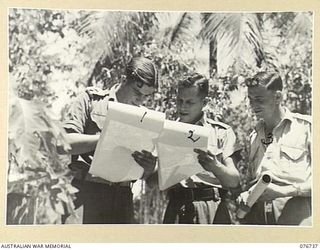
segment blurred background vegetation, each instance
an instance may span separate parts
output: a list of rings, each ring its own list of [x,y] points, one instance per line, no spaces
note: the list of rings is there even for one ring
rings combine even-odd
[[[248,137],[256,121],[250,112],[246,98],[244,79],[258,71],[268,68],[278,69],[285,83],[284,104],[292,111],[311,115],[313,15],[309,12],[249,13],[141,12],[71,11],[31,9],[9,9],[9,94],[10,110],[8,144],[7,195],[7,224],[60,224],[62,215],[73,212],[74,207],[72,199],[77,190],[70,185],[72,177],[68,168],[69,157],[58,155],[55,149],[57,143],[68,147],[64,140],[64,132],[61,128],[61,123],[71,102],[78,92],[89,86],[96,86],[106,88],[125,80],[124,66],[132,56],[143,55],[153,59],[159,70],[159,87],[155,95],[144,104],[148,107],[166,113],[167,119],[175,119],[175,96],[178,79],[195,70],[205,75],[210,79],[210,99],[205,111],[208,116],[226,123],[232,126],[243,148],[240,161],[237,166],[241,174],[243,188],[246,183],[246,176],[248,148]],[[166,201],[165,194],[156,188],[150,188],[142,181],[137,181],[134,188],[135,223],[161,223]],[[229,203],[230,213],[234,214],[235,206],[231,199]]]

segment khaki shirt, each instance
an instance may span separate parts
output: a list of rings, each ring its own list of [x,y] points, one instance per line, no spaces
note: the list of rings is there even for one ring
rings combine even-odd
[[[272,175],[272,182],[278,185],[287,185],[303,183],[311,181],[312,172],[311,165],[311,116],[291,112],[285,108],[285,116],[273,130],[273,140],[271,144],[267,146],[263,144],[261,140],[265,138],[265,126],[263,121],[260,121],[251,135],[251,147],[249,159],[250,165],[249,169],[250,179],[255,180],[259,179],[262,174],[267,171]],[[291,224],[300,225],[304,224],[309,226],[311,215],[311,210],[310,197],[284,197],[273,200],[272,203],[264,203],[265,208],[264,211],[268,211],[268,204],[272,204],[274,217],[276,223],[286,225]],[[263,213],[261,202],[257,202],[257,211],[251,211],[254,213]],[[267,220],[267,224],[273,223],[267,219]]]
[[[230,126],[224,123],[212,120],[208,118],[204,115],[196,124],[209,128],[210,134],[209,133],[208,149],[215,155],[220,155],[222,160],[224,160],[232,155],[241,148],[237,142],[236,137],[234,132]],[[201,187],[205,185],[221,187],[220,181],[215,177],[213,173],[204,170],[204,171],[189,178],[179,183],[184,187],[191,188]]]
[[[74,102],[71,104],[66,121],[64,122],[64,126],[65,130],[69,133],[78,133],[91,135],[100,134],[103,128],[106,117],[107,110],[107,106],[109,101],[117,101],[116,92],[120,85],[114,85],[111,89],[103,90],[98,89],[90,87],[86,89],[86,91],[78,95]],[[72,162],[80,161],[85,163],[89,166],[91,164],[94,151],[83,154],[72,156]],[[106,181],[98,177],[94,177],[88,173],[85,180],[87,180],[105,183]]]
[[[281,185],[282,184],[296,184],[308,181],[311,177],[311,117],[309,116],[290,112],[288,109],[285,109],[285,115],[281,122],[273,129],[273,142],[268,146],[264,145],[261,140],[265,138],[264,122],[260,120],[251,136],[251,146],[249,160],[251,164],[249,170],[251,179],[257,179],[266,171],[270,171],[275,182]]]

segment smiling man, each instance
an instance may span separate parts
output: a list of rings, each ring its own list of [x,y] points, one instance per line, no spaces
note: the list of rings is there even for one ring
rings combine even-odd
[[[169,201],[164,218],[164,223],[169,224],[175,223],[184,224],[210,224],[214,223],[221,224],[230,224],[231,220],[224,200],[228,188],[236,188],[239,184],[239,173],[235,167],[234,158],[234,154],[238,149],[235,135],[231,127],[223,123],[209,119],[205,116],[202,110],[206,103],[206,98],[208,94],[208,80],[202,75],[195,73],[180,82],[178,86],[177,101],[177,110],[178,118],[180,122],[188,123],[208,127],[210,131],[208,151],[195,150],[198,155],[198,159],[204,170],[204,171],[187,179],[167,190]],[[134,156],[136,161],[144,168],[146,173],[152,173],[155,166],[155,159],[150,152],[135,152]],[[221,184],[223,188],[218,188],[216,184]],[[155,178],[151,175],[150,180]]]
[[[248,96],[252,110],[259,120],[260,120],[251,135],[251,147],[249,161],[249,166],[250,180],[254,183],[265,172],[269,172],[273,178],[272,182],[261,196],[245,219],[247,223],[254,224],[303,225],[311,225],[311,117],[307,115],[303,115],[291,112],[286,108],[281,105],[283,84],[281,78],[277,72],[260,72],[252,78],[247,80],[248,92]],[[248,193],[246,192],[240,196],[240,200],[245,198]]]
[[[82,216],[82,222],[86,224],[129,223],[133,223],[133,203],[131,187],[133,183],[127,182],[113,183],[98,177],[92,176],[88,171],[106,118],[108,102],[111,101],[134,105],[140,105],[146,97],[152,95],[158,85],[157,71],[153,62],[149,59],[142,57],[138,57],[133,59],[127,64],[126,75],[126,81],[123,85],[116,84],[111,89],[103,90],[89,88],[83,93],[78,96],[71,106],[64,126],[67,133],[67,139],[72,149],[68,152],[64,152],[63,149],[58,147],[59,153],[68,153],[72,155],[72,161],[70,168],[74,171],[75,177],[72,184],[80,190],[76,195],[75,205],[78,216]],[[70,217],[66,219],[66,223],[71,223]]]

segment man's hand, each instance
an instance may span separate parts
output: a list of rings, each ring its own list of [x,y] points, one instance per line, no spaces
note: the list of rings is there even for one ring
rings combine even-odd
[[[198,155],[198,159],[199,163],[205,170],[210,172],[214,172],[214,168],[220,163],[216,156],[212,154],[209,150],[206,152],[200,149],[194,149],[194,153],[195,151]]]
[[[270,183],[266,189],[261,195],[258,199],[257,202],[260,202],[271,201],[277,198],[291,196],[292,188],[291,186],[280,186],[273,183]],[[248,191],[246,191],[241,193],[237,199],[237,202],[238,204],[243,203],[247,204],[247,200],[249,195],[255,186],[254,184]]]
[[[238,204],[242,203],[246,204],[247,202],[248,197],[250,193],[250,190],[246,191],[243,191],[245,192],[240,193],[236,200],[236,201]]]
[[[244,215],[250,211],[250,208],[247,203],[248,197],[250,193],[249,191],[245,191],[245,192],[240,193],[236,200],[238,212],[237,210],[237,216],[240,221],[246,216]]]
[[[142,178],[145,179],[149,177],[152,173],[154,173],[155,168],[157,159],[157,157],[153,156],[152,153],[144,150],[140,151],[142,152],[137,151],[133,152],[132,157],[133,155],[134,160],[144,169],[144,173]]]

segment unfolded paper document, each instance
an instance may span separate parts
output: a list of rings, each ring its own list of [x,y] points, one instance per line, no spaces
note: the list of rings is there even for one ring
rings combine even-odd
[[[105,179],[112,182],[118,182],[134,180],[141,178],[143,173],[143,168],[138,165],[132,157],[132,152],[137,151],[146,150],[150,152],[154,150],[154,140],[158,137],[161,130],[162,130],[165,119],[165,114],[160,112],[149,110],[143,107],[138,107],[115,102],[109,102],[106,121],[96,148],[92,163],[89,172],[94,175]]]
[[[159,186],[160,190],[164,190],[174,185],[187,178],[204,170],[198,162],[197,155],[193,150],[196,148],[204,150],[207,150],[209,133],[208,128],[200,126],[185,123],[166,120],[164,124],[164,127],[158,139],[157,148],[159,160],[159,167],[158,171],[159,177]]]

